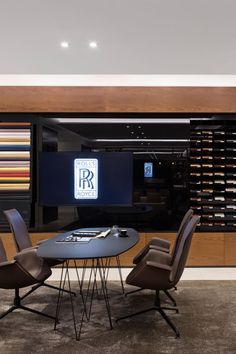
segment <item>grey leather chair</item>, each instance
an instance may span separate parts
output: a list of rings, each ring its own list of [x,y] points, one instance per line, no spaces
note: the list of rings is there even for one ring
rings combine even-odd
[[[165,320],[175,333],[177,338],[181,335],[178,330],[167,315],[164,310],[172,310],[176,311],[176,308],[171,307],[161,306],[159,292],[162,290],[167,290],[173,288],[179,281],[184,270],[191,244],[192,236],[200,219],[200,216],[193,216],[187,225],[185,229],[174,254],[174,258],[169,254],[151,248],[129,274],[125,283],[147,289],[151,289],[156,291],[154,306],[150,308],[116,319],[118,321],[154,310],[160,313]]]
[[[48,318],[55,320],[55,317],[49,315],[30,308],[22,305],[21,301],[26,296],[20,297],[19,293],[19,289],[39,283],[44,282],[51,274],[51,270],[43,259],[37,256],[35,249],[31,249],[27,251],[21,252],[16,255],[12,261],[7,260],[6,254],[1,237],[0,240],[0,288],[5,289],[15,289],[14,304],[5,312],[0,315],[0,319],[1,319],[13,311],[18,308],[37,314],[42,315]]]
[[[22,252],[26,250],[35,249],[39,246],[33,246],[29,235],[27,227],[20,213],[15,209],[4,210],[3,212],[7,220],[13,235],[14,240],[17,252]],[[29,292],[29,294],[40,286],[45,286],[56,290],[60,290],[64,292],[70,293],[70,291],[65,289],[61,289],[58,287],[43,282],[40,284],[38,284],[31,289],[33,290]],[[63,260],[57,259],[45,259],[46,262],[50,268],[52,267],[63,263]],[[73,291],[72,293],[75,297],[76,294]]]

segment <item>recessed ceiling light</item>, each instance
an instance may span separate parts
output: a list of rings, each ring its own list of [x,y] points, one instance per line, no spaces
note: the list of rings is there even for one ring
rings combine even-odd
[[[98,42],[93,41],[89,42],[89,47],[92,48],[97,48],[98,44],[96,43]]]
[[[64,48],[68,48],[69,47],[69,43],[66,41],[62,41],[61,43],[61,47]]]
[[[141,129],[141,126],[138,126],[139,129]]]
[[[131,134],[134,134],[134,131],[131,131]]]
[[[142,135],[144,135],[144,132],[141,132]]]
[[[131,127],[128,125],[125,127],[129,129]]]

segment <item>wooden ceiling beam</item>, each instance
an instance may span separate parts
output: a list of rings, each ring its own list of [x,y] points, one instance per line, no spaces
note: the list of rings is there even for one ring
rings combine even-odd
[[[236,87],[72,87],[24,86],[2,86],[0,89],[0,112],[101,112],[131,112],[182,113],[236,113]]]

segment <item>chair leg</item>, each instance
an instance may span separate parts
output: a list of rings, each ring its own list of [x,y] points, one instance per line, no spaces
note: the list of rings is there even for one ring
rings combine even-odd
[[[166,295],[171,301],[173,304],[173,305],[177,307],[177,304],[175,300],[170,294],[167,290],[163,290],[163,291]],[[138,292],[144,290],[144,288],[139,288],[134,290],[133,290],[125,293],[125,296]],[[179,312],[178,308],[176,312]]]
[[[170,319],[163,310],[164,309],[161,308],[157,309],[157,310],[165,320],[167,323],[172,329],[175,333],[176,334],[176,338],[180,337],[180,334],[178,330],[171,320]]]
[[[42,285],[52,289],[59,290],[61,290],[62,291],[70,294],[76,296],[76,293],[69,290],[63,289],[58,288],[60,287],[54,286],[52,285],[47,283],[43,283]]]
[[[144,290],[144,288],[139,288],[134,290],[133,290],[125,293],[125,296],[138,292]]]
[[[59,291],[60,290],[67,293],[70,293],[70,291],[65,289],[60,289],[60,287],[54,286],[50,284],[46,283],[42,282],[44,283],[40,283],[32,287],[31,290],[30,290],[25,294],[21,297],[21,301],[22,300],[32,293],[40,287],[43,286],[45,286],[49,288],[54,289]],[[76,293],[74,292],[72,292],[72,295],[76,296]]]
[[[30,290],[21,297],[21,301],[22,300],[26,297],[32,293],[44,284],[39,283],[39,284],[36,285],[31,288],[31,290]]]
[[[155,300],[154,307],[149,308],[129,315],[127,315],[117,319],[116,322],[118,322],[121,320],[136,316],[153,310],[159,312],[161,316],[165,319],[166,322],[171,328],[174,332],[176,336],[176,338],[180,337],[180,334],[178,330],[167,315],[164,311],[164,309],[169,310],[174,310],[177,312],[178,309],[169,307],[162,307],[160,303],[159,291],[157,291],[156,294]]]
[[[177,304],[175,300],[167,290],[163,290],[166,296],[170,299],[174,306],[177,306]]]
[[[48,318],[53,319],[55,322],[55,317],[42,312],[38,311],[34,309],[32,309],[28,307],[21,305],[17,308],[19,308],[26,311],[40,315],[41,315]]]
[[[14,311],[17,307],[13,305],[12,307],[11,307],[6,311],[0,315],[0,319],[4,318],[6,316],[10,313]]]
[[[20,309],[28,311],[36,314],[41,315],[48,318],[55,320],[55,317],[44,313],[27,307],[22,305],[21,302],[22,298],[20,298],[19,293],[19,289],[15,289],[14,305],[7,310],[7,311],[0,315],[0,319],[4,318],[7,315],[17,309]]]
[[[117,319],[116,320],[115,322],[117,323],[122,320],[129,318],[145,313],[155,310],[157,309],[155,307],[151,307],[151,308],[146,309],[135,313],[124,316]]]
[[[117,267],[118,269],[120,280],[122,292],[122,294],[125,294],[125,292],[123,280],[122,276],[121,265],[119,256],[116,256]]]
[[[167,315],[163,310],[175,310],[177,314],[178,310],[177,308],[172,309],[174,308],[166,307],[162,307],[161,304],[160,297],[158,289],[156,292],[155,303],[156,310],[158,311],[175,333],[176,334],[176,338],[180,337],[180,333],[179,332],[175,326]]]

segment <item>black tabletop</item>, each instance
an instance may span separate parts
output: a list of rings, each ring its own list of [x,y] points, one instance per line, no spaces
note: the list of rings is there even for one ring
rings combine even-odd
[[[137,231],[131,228],[127,228],[127,237],[121,237],[116,235],[111,231],[107,237],[103,238],[91,239],[88,243],[78,242],[58,242],[56,241],[61,240],[68,236],[72,234],[72,231],[65,233],[60,234],[55,237],[49,239],[41,244],[38,248],[37,252],[38,256],[43,258],[60,259],[68,260],[69,259],[84,259],[101,258],[112,257],[117,256],[133,247],[139,240],[139,235]],[[90,231],[97,230],[104,231],[108,229],[107,227],[102,228],[89,228],[77,229],[80,231]]]

